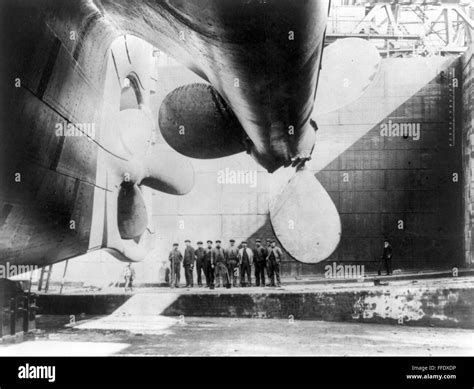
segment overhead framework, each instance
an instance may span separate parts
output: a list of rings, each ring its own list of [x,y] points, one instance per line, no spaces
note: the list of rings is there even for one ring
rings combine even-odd
[[[383,56],[425,56],[448,53],[463,53],[472,41],[474,26],[474,2],[470,1],[381,1],[363,2],[355,0],[341,0],[333,2],[330,13],[326,42],[330,43],[336,39],[347,37],[359,37],[373,41]]]

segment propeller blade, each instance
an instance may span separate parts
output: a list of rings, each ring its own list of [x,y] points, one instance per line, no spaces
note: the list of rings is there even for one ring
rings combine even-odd
[[[313,115],[334,111],[358,99],[372,83],[378,73],[380,68],[381,60],[377,49],[369,42],[363,39],[357,38],[347,38],[338,40],[326,47],[323,52],[322,66],[319,78]]]
[[[151,116],[144,109],[127,109],[121,111],[114,115],[112,125],[117,135],[114,139],[114,149],[120,152],[123,151],[130,156],[144,155],[150,145],[150,141],[155,125]]]
[[[183,195],[189,193],[194,186],[194,170],[190,161],[183,157],[169,152],[166,152],[159,155],[152,155],[145,157],[143,164],[144,170],[143,177],[140,181],[140,185],[144,185],[159,191],[175,195]]]
[[[203,159],[218,158],[235,154],[245,150],[245,133],[230,107],[214,88],[207,84],[194,83],[179,87],[170,92],[162,102],[159,113],[159,126],[162,134],[167,143],[176,151],[188,157]]]
[[[134,156],[131,160],[125,161],[111,158],[109,163],[110,171],[115,180],[119,180],[117,185],[124,182],[140,185],[144,185],[150,188],[170,194],[177,195],[183,195],[191,191],[194,185],[194,170],[190,161],[186,158],[169,149],[164,151],[162,147],[154,146],[148,149],[148,154],[144,156]]]
[[[144,199],[139,188],[136,184],[129,182],[122,182],[120,190],[119,188],[117,203],[117,220],[119,232],[122,239],[132,239],[140,237],[144,232],[148,224],[148,215]]]
[[[271,200],[270,207],[270,218],[273,229],[278,239],[287,252],[295,259],[304,263],[317,263],[329,257],[336,248],[339,242],[341,233],[341,225],[338,212],[332,200],[324,188],[310,171],[303,169],[296,172],[280,193]]]

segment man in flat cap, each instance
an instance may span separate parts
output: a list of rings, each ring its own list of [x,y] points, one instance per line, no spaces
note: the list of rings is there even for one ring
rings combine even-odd
[[[276,275],[277,286],[281,286],[279,270],[280,272],[280,264],[283,254],[280,248],[276,246],[276,241],[272,239],[270,249],[267,256],[267,261],[271,270],[270,286],[275,286],[275,277]]]
[[[215,268],[215,277],[217,280],[217,287],[222,287],[227,284],[229,280],[228,273],[226,265],[225,251],[221,246],[221,241],[216,239],[216,246],[214,249],[214,255],[216,267]]]
[[[251,286],[251,266],[253,262],[253,253],[251,249],[247,247],[247,241],[242,241],[242,247],[239,251],[238,255],[240,268],[241,282],[241,286]],[[247,275],[248,282],[245,281],[245,275]]]
[[[232,284],[235,288],[238,284],[238,265],[239,261],[238,254],[239,250],[235,245],[235,240],[231,238],[229,242],[230,244],[226,252],[226,261],[229,277],[232,278]]]
[[[213,288],[214,288],[214,276],[215,260],[213,248],[212,246],[213,242],[209,239],[207,242],[207,249],[205,250],[205,254],[204,269],[206,276],[206,287]]]
[[[187,240],[185,240],[186,247],[184,252],[184,256],[183,265],[185,270],[186,286],[187,287],[193,287],[193,272],[195,260],[195,249],[191,246],[191,242],[188,238]]]
[[[205,249],[203,247],[203,242],[198,240],[197,244],[198,248],[195,250],[196,264],[197,282],[200,287],[202,286],[202,273],[203,271],[206,279],[206,284],[208,284],[207,279],[207,274],[204,268],[205,259],[206,253]]]
[[[265,276],[266,260],[268,253],[265,247],[261,246],[261,239],[256,239],[256,247],[254,250],[254,262],[255,278],[255,282],[256,286],[261,286],[259,285],[265,286]]]
[[[173,248],[170,253],[169,257],[171,272],[170,286],[173,287],[179,287],[180,277],[181,263],[183,259],[183,257],[181,253],[178,249],[179,244],[174,242],[173,247]]]

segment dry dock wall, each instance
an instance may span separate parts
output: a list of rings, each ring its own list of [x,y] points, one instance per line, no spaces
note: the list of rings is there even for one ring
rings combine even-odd
[[[237,291],[190,293],[169,292],[139,293],[133,296],[128,294],[86,294],[62,295],[52,294],[39,296],[40,314],[71,315],[77,318],[93,315],[104,315],[113,314],[133,317],[162,315],[176,317],[182,316],[217,317],[274,318],[296,320],[315,320],[421,326],[432,326],[462,328],[474,328],[474,289],[461,286],[419,286],[413,285],[401,287],[366,286],[356,290],[336,290],[329,287],[325,290],[300,290],[286,291],[274,290],[243,292]]]

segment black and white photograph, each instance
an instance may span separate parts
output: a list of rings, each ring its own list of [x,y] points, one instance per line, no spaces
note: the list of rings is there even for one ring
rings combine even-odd
[[[9,358],[42,357],[381,357],[474,357],[474,0],[0,0],[0,365]],[[454,386],[461,368],[454,363],[409,363],[401,374],[404,383],[441,382]],[[17,382],[54,382],[61,367],[30,362],[13,365]]]

